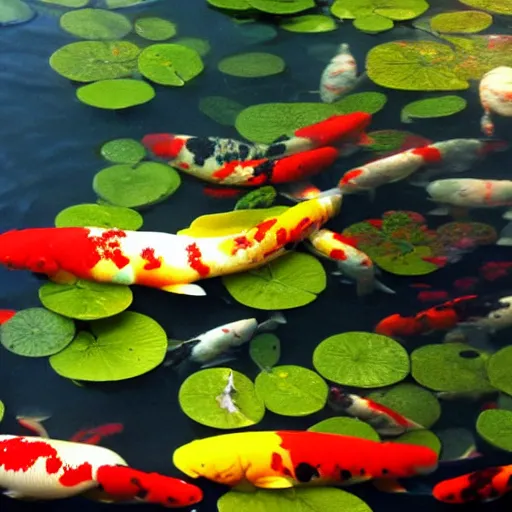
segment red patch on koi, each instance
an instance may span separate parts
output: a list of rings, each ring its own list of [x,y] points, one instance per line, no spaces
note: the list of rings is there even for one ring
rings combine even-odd
[[[190,167],[190,165],[189,164],[185,162],[182,162],[178,164],[179,167],[184,170],[188,170]]]
[[[287,240],[287,230],[284,228],[279,228],[276,233],[276,241],[279,246],[282,246],[286,244]]]
[[[160,268],[162,264],[162,257],[155,257],[155,249],[149,247],[142,250],[141,258],[148,262],[144,265],[144,270],[151,270],[155,269]]]
[[[425,146],[423,147],[416,148],[411,151],[413,154],[421,156],[426,163],[442,162],[442,156],[440,151],[434,147],[430,146]]]
[[[66,466],[64,470],[64,474],[59,478],[59,483],[67,487],[73,487],[87,481],[93,480],[92,467],[90,463],[86,462],[76,467],[70,467]]]
[[[26,472],[34,465],[39,458],[43,457],[52,460],[49,467],[54,468],[53,464],[57,464],[60,460],[58,456],[57,450],[47,443],[43,441],[28,441],[19,436],[12,438],[0,441],[0,451],[1,455],[0,462],[0,467],[3,467],[5,471],[21,471]]]
[[[222,199],[223,198],[231,198],[239,196],[243,191],[238,189],[228,188],[222,188],[205,187],[202,192],[209,197],[218,198]]]
[[[423,291],[417,294],[417,298],[419,301],[426,302],[433,302],[445,300],[449,299],[449,294],[445,291]]]
[[[222,328],[222,332],[227,333],[231,332],[228,330],[230,329],[225,328]]]
[[[232,174],[236,173],[237,169],[235,169],[239,166],[243,168],[252,166],[256,164],[256,162],[261,162],[265,160],[257,161],[253,161],[241,162],[236,160],[234,161],[228,162],[223,165],[219,169],[212,173],[212,177],[216,178],[220,181],[224,180]]]
[[[448,258],[446,257],[422,257],[421,259],[426,262],[432,263],[433,264],[439,267],[445,267],[448,262]]]
[[[333,233],[332,238],[337,241],[344,244],[349,245],[355,248],[357,248],[358,241],[357,237],[353,236],[348,236],[338,233]]]
[[[364,169],[357,169],[350,171],[346,172],[339,182],[339,185],[356,185],[353,181],[364,173]]]
[[[308,229],[314,224],[309,217],[303,217],[299,222],[290,232],[289,241],[301,241],[304,237],[308,235]]]
[[[0,310],[0,325],[6,322],[16,314],[16,311],[14,310],[9,310],[5,309],[7,310]]]
[[[244,236],[241,236],[234,239],[235,246],[232,252],[233,256],[234,255],[240,250],[244,250],[251,247],[252,243],[248,238]]]
[[[277,222],[277,218],[271,218],[273,219],[269,219],[262,222],[256,226],[257,230],[256,235],[255,233],[254,238],[257,242],[261,242],[264,238],[266,234]]]
[[[48,474],[54,474],[58,472],[61,468],[62,466],[62,462],[57,456],[47,458],[46,463],[46,470]]]
[[[94,236],[90,237],[91,241],[95,244],[98,254],[101,259],[109,260],[113,262],[120,270],[130,263],[130,260],[121,252],[119,239],[127,236],[124,231],[117,229],[111,229],[106,231],[105,231],[99,236]]]
[[[343,261],[348,259],[347,255],[346,255],[345,251],[344,251],[340,249],[334,249],[330,251],[329,257],[332,259]]]
[[[170,134],[150,134],[143,137],[142,144],[156,156],[162,158],[169,158],[174,159],[178,156],[186,142],[185,140]]]
[[[203,277],[206,277],[210,271],[210,267],[206,265],[201,261],[202,255],[200,250],[196,243],[192,243],[186,247],[186,249],[188,256],[188,263],[191,268],[197,272]]]

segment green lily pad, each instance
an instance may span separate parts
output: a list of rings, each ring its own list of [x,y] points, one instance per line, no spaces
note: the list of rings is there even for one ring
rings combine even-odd
[[[461,343],[427,345],[414,350],[411,355],[412,376],[418,383],[428,388],[438,391],[466,391],[489,390],[493,389],[487,377],[486,364],[489,355],[484,352],[476,349],[469,345]]]
[[[138,208],[154,204],[164,200],[174,193],[180,187],[181,181],[179,173],[169,166],[154,162],[143,162],[134,167],[120,164],[105,168],[97,173],[93,180],[93,189],[99,197],[111,204],[131,208]]]
[[[380,436],[370,425],[358,419],[345,417],[334,417],[321,421],[307,429],[308,431],[328,433],[357,437],[374,441],[380,441]]]
[[[287,14],[293,14],[315,7],[315,3],[314,0],[288,0],[284,2],[280,0],[247,0],[251,7],[260,11],[272,14],[284,15]]]
[[[181,386],[178,395],[180,406],[185,414],[198,423],[211,427],[221,429],[233,429],[246,427],[257,424],[262,420],[265,413],[265,408],[263,403],[256,393],[253,383],[243,374],[233,370],[233,379],[235,390],[232,395],[233,403],[238,410],[232,413],[221,407],[217,399],[222,393],[226,387],[231,370],[227,368],[213,368],[196,372],[188,377]]]
[[[245,44],[257,44],[270,41],[275,38],[278,34],[277,30],[272,26],[267,24],[249,21],[239,24],[235,27],[242,37]]]
[[[500,449],[512,452],[512,411],[496,409],[491,409],[481,412],[477,420],[476,427],[478,434],[490,444]]]
[[[359,512],[372,512],[371,508],[357,496],[340,489],[324,487],[320,488],[300,488],[273,490],[267,490],[259,489],[252,492],[229,491],[217,501],[218,512],[274,512],[279,510],[289,512],[338,512],[342,511]]]
[[[0,26],[13,25],[29,21],[35,17],[36,13],[32,8],[23,1],[19,0],[2,0],[0,7]]]
[[[208,4],[209,4],[216,8],[229,10],[236,11],[242,11],[249,10],[252,8],[247,0],[207,0]]]
[[[49,4],[58,5],[63,7],[74,8],[81,8],[85,7],[89,4],[90,0],[40,0],[41,2]]]
[[[306,368],[292,365],[275,366],[271,371],[264,371],[258,374],[255,381],[256,394],[263,400],[267,409],[276,414],[287,416],[306,416],[322,410],[327,402],[328,390],[327,383],[316,373]]]
[[[89,281],[79,280],[73,284],[57,284],[49,281],[39,288],[39,298],[42,304],[49,310],[64,316],[74,319],[86,321],[110,317],[124,311],[131,305],[133,298],[132,290],[127,286],[105,283],[100,283]]]
[[[354,27],[363,32],[374,34],[392,29],[395,23],[390,19],[386,17],[382,16],[378,14],[371,14],[369,15],[361,16],[356,18],[353,22]]]
[[[180,46],[184,46],[191,49],[195,51],[202,57],[206,55],[211,51],[211,47],[208,41],[204,39],[198,38],[187,37],[183,37],[175,40],[175,44],[179,44]]]
[[[366,59],[366,68],[369,78],[378,85],[392,89],[418,91],[439,91],[462,90],[469,88],[469,83],[465,80],[461,79],[454,69],[456,63],[455,54],[449,46],[440,43],[427,41],[394,41],[373,47],[368,53]]]
[[[51,56],[49,62],[51,67],[59,74],[70,80],[81,82],[88,82],[127,77],[137,70],[137,58],[141,49],[132,43],[124,41],[105,42],[99,41],[81,41],[68,44],[55,51]]]
[[[10,319],[0,326],[0,341],[7,350],[21,356],[32,357],[43,357],[58,353],[70,344],[75,334],[75,326],[74,321],[43,308],[29,308],[18,312]]]
[[[254,190],[250,191],[239,199],[236,204],[234,209],[237,210],[251,209],[268,208],[273,204],[277,197],[277,192],[275,188],[271,186],[264,186]]]
[[[254,52],[250,53],[241,53],[227,57],[221,60],[218,65],[218,69],[223,73],[233,76],[247,78],[264,77],[281,73],[286,67],[285,61],[280,57],[274,54],[259,52]]]
[[[422,258],[429,258],[434,256],[429,247],[416,247],[409,253],[398,255],[394,254],[388,255],[380,255],[374,259],[374,263],[384,270],[397,275],[410,276],[416,276],[429,274],[439,269],[439,266],[425,260]]]
[[[301,307],[313,302],[326,286],[326,275],[323,265],[315,258],[307,254],[292,252],[281,257],[260,268],[242,273],[223,276],[222,281],[227,290],[236,301],[246,306],[263,310],[281,310]]]
[[[137,212],[128,208],[108,205],[93,204],[81,204],[69,207],[61,211],[55,218],[55,227],[88,227],[117,228],[125,230],[138,230],[143,224],[143,217]]]
[[[498,397],[497,404],[498,408],[500,409],[504,409],[512,411],[512,396],[509,395],[504,393],[500,393]]]
[[[0,401],[0,421],[2,421],[5,411],[5,407],[2,401]]]
[[[144,81],[131,79],[117,79],[113,80],[103,80],[83,86],[77,89],[76,94],[77,98],[83,103],[98,108],[114,110],[127,108],[146,103],[155,97],[155,92],[153,87]]]
[[[396,438],[392,442],[398,443],[425,446],[432,449],[434,451],[439,455],[441,451],[442,444],[440,439],[432,432],[428,430],[417,430],[408,432]]]
[[[60,25],[62,29],[80,38],[92,40],[113,40],[120,39],[127,35],[132,29],[132,24],[128,18],[121,14],[108,11],[109,10],[85,8],[85,9],[70,11],[62,15],[60,19]]]
[[[147,0],[103,0],[105,4],[105,8],[106,7],[110,9],[118,9],[123,8],[130,7],[142,4],[147,3]]]
[[[471,7],[488,11],[493,13],[507,15],[512,15],[512,6],[508,0],[458,0],[463,4]]]
[[[333,31],[337,29],[337,24],[330,16],[315,14],[317,15],[305,15],[287,18],[282,22],[280,23],[280,27],[290,32],[307,33],[320,33]]]
[[[152,370],[162,363],[167,352],[167,336],[165,331],[156,321],[145,315],[133,312],[125,312],[112,317],[89,323],[91,332],[83,331],[79,332],[71,344],[62,351],[50,358],[50,364],[56,373],[67,379],[99,382],[123,380],[139,376]]]
[[[135,32],[142,38],[153,41],[164,41],[176,35],[176,24],[162,18],[154,17],[146,17],[144,18],[140,18],[135,21]]]
[[[101,153],[104,158],[114,163],[125,164],[138,164],[146,155],[146,151],[144,146],[136,140],[132,139],[115,139],[104,144],[101,149]]]
[[[222,96],[207,96],[199,100],[199,110],[204,114],[216,122],[224,126],[234,126],[237,116],[245,107],[238,102]]]
[[[369,138],[372,140],[371,144],[365,146],[364,149],[368,151],[381,152],[390,152],[398,150],[405,150],[430,144],[434,141],[407,131],[390,129],[391,130],[381,130],[373,131],[368,133]]]
[[[459,460],[467,457],[467,455],[475,450],[475,439],[472,432],[470,430],[463,428],[449,428],[441,430],[435,432],[441,441],[442,447],[440,460]]]
[[[154,44],[144,49],[139,56],[138,61],[138,65],[140,73],[150,80],[158,84],[173,86],[183,86],[187,82],[199,75],[204,70],[204,65],[200,56],[195,50],[178,44]]]
[[[476,33],[486,29],[493,24],[493,19],[491,15],[487,13],[479,11],[459,11],[457,12],[449,12],[441,13],[433,17],[430,21],[430,26],[432,30],[441,33]]]
[[[383,108],[387,100],[384,94],[376,92],[364,92],[349,95],[336,102],[330,104],[320,103],[268,103],[255,105],[245,108],[237,117],[235,126],[240,135],[253,142],[269,144],[284,135],[291,135],[298,129],[324,120],[331,116],[339,114],[346,114],[358,111],[374,114]]]
[[[419,386],[408,383],[402,383],[387,389],[372,392],[366,397],[385,406],[395,411],[409,419],[421,425],[427,429],[433,426],[439,420],[441,413],[441,407],[437,398],[429,391]]]
[[[512,395],[512,380],[510,375],[510,371],[512,358],[512,346],[506,346],[492,355],[489,360],[487,367],[487,370],[490,382],[495,388],[508,394],[508,395]]]
[[[410,368],[409,357],[406,350],[397,342],[390,338],[376,334],[364,332],[347,332],[340,334],[334,335],[322,341],[316,348],[313,354],[313,365],[320,375],[333,382],[344,385],[365,388],[371,388],[387,386],[401,381],[408,375]]]
[[[269,370],[278,363],[280,356],[280,340],[275,334],[269,333],[263,333],[256,336],[250,341],[249,350],[250,356],[254,363],[262,369],[266,369]]]
[[[401,110],[401,122],[406,123],[412,122],[414,118],[435,118],[449,116],[460,112],[466,108],[467,102],[464,98],[454,95],[447,95],[435,98],[431,98],[415,101],[408,104]]]

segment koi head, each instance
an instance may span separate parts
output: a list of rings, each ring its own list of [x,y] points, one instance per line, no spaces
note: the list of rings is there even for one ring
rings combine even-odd
[[[143,137],[142,144],[157,157],[168,160],[172,160],[178,157],[179,154],[186,142],[187,137],[171,134],[162,133],[160,134],[149,134]]]
[[[237,321],[224,325],[219,328],[219,338],[215,341],[224,346],[224,344],[220,341],[224,341],[231,346],[236,346],[241,345],[250,340],[253,335],[256,331],[258,326],[258,321],[254,318],[250,318]]]
[[[340,387],[336,386],[331,386],[329,390],[328,401],[329,405],[333,410],[338,411],[345,411],[354,405],[354,401],[351,395],[343,391]]]
[[[450,203],[455,197],[459,196],[461,192],[467,185],[466,180],[460,179],[442,179],[433,181],[425,188],[430,197],[428,198],[434,201],[444,203]]]

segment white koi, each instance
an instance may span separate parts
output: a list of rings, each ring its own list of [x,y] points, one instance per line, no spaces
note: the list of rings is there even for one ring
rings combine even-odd
[[[502,116],[508,117],[512,117],[512,67],[499,66],[486,73],[482,78],[479,85],[479,90],[480,100],[484,113],[481,119],[481,127],[483,132],[488,136],[492,136],[494,132],[494,125],[491,118],[492,113]]]

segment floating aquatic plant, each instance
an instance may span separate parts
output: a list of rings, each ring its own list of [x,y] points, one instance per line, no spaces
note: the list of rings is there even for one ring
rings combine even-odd
[[[127,230],[138,230],[143,224],[143,218],[137,211],[123,207],[108,205],[100,205],[92,203],[75,205],[62,210],[55,218],[55,227],[87,227],[116,228]]]
[[[498,351],[490,357],[487,367],[490,383],[496,388],[512,396],[512,381],[510,377],[510,371],[512,360],[512,346],[506,346]]]
[[[466,251],[471,250],[479,246],[489,245],[495,243],[498,239],[498,234],[496,230],[493,226],[484,223],[476,222],[450,222],[437,228],[437,232],[440,242],[444,248],[444,252],[448,253],[452,251]]]
[[[361,16],[353,20],[353,26],[362,32],[373,34],[390,30],[394,27],[394,22],[390,19],[386,17],[382,16],[378,14],[370,14],[365,16]]]
[[[199,99],[199,110],[204,114],[216,122],[224,126],[234,126],[237,116],[245,107],[232,99],[221,96],[207,96]]]
[[[253,45],[269,41],[275,38],[278,33],[274,26],[267,24],[255,22],[252,20],[234,20],[236,24],[235,28],[239,33],[243,39],[243,43]]]
[[[280,358],[280,340],[274,333],[262,333],[257,335],[250,341],[249,350],[249,354],[254,363],[261,369],[265,369],[269,370],[277,364]]]
[[[374,441],[380,441],[380,436],[370,425],[356,418],[342,417],[333,417],[322,421],[308,428],[308,431],[328,433],[357,437]]]
[[[505,15],[512,15],[512,5],[506,0],[458,0],[463,4],[475,8],[484,10],[489,11],[493,13]]]
[[[64,7],[73,8],[82,8],[87,6],[90,2],[90,0],[38,0],[44,3],[56,5]]]
[[[0,401],[0,422],[2,421],[5,411],[5,407],[2,401]]]
[[[278,0],[247,0],[250,6],[250,7],[266,13],[279,15],[294,14],[309,9],[315,6],[314,0],[289,0],[285,2]]]
[[[135,31],[142,38],[153,41],[163,41],[175,36],[177,32],[175,24],[165,19],[157,17],[143,17],[136,20],[134,25]]]
[[[265,413],[265,406],[257,395],[253,384],[250,379],[241,373],[233,370],[233,379],[235,390],[232,395],[233,402],[238,411],[231,412],[221,407],[217,398],[225,390],[231,370],[227,368],[213,368],[199,371],[189,376],[183,383],[180,388],[178,397],[181,409],[188,417],[201,424],[220,429],[233,429],[246,427],[257,424],[262,420]]]
[[[442,447],[441,441],[434,433],[428,430],[418,430],[414,431],[407,432],[396,438],[392,442],[417,445],[429,447],[439,455]]]
[[[310,15],[303,15],[284,19],[280,24],[280,27],[290,32],[307,33],[319,33],[328,32],[336,30],[337,26],[336,22],[329,16],[317,14]]]
[[[440,456],[440,460],[459,460],[465,458],[476,449],[474,434],[469,430],[464,428],[446,428],[435,432],[441,441],[442,447]]]
[[[468,34],[472,33],[476,33],[486,29],[493,24],[493,19],[490,14],[480,11],[461,11],[440,13],[434,16],[430,19],[430,26],[432,30],[441,33],[464,33]]]
[[[234,209],[237,210],[251,209],[268,208],[272,205],[277,197],[277,192],[275,188],[271,186],[264,186],[249,192],[240,198],[237,202]]]
[[[500,449],[512,452],[512,411],[496,409],[491,409],[481,412],[477,420],[476,429],[479,435],[492,445]]]
[[[3,0],[0,4],[0,26],[14,25],[27,22],[31,20],[36,16],[36,12],[27,4],[21,0]]]
[[[211,47],[208,41],[204,39],[199,38],[187,37],[183,37],[174,40],[175,44],[179,44],[180,46],[184,46],[191,49],[195,51],[202,57],[203,57],[209,53],[211,49]]]
[[[102,9],[86,8],[67,12],[60,17],[60,24],[61,28],[75,36],[85,39],[94,40],[115,40],[120,39],[127,35],[132,29],[132,24],[128,18],[121,14]]]
[[[381,157],[380,153],[397,152],[430,144],[434,141],[407,131],[390,129],[388,130],[380,130],[369,132],[368,135],[372,142],[364,147],[365,150],[377,152]]]
[[[455,95],[447,95],[434,98],[429,98],[412,102],[403,107],[400,117],[403,123],[409,123],[416,119],[435,118],[453,115],[465,109],[467,105],[467,101],[462,97]]]
[[[132,79],[117,79],[113,80],[103,80],[83,86],[77,89],[76,94],[77,98],[84,104],[98,108],[113,110],[123,109],[146,103],[155,97],[155,92],[153,87],[144,81]]]
[[[133,165],[139,163],[146,155],[146,150],[142,144],[136,140],[132,139],[115,139],[104,144],[101,148],[101,155],[107,160],[114,163],[123,164],[131,164]]]
[[[320,375],[329,380],[342,385],[366,388],[372,388],[386,386],[399,382],[408,375],[410,368],[409,357],[405,349],[397,342],[390,338],[381,335],[365,332],[347,332],[328,337],[317,346],[313,354],[313,365]]]
[[[252,52],[250,53],[242,53],[230,56],[223,59],[218,63],[218,68],[222,73],[233,76],[245,78],[252,78],[269,76],[281,73],[286,67],[285,61],[280,57],[274,54],[259,52]]]

